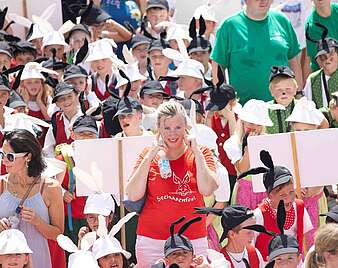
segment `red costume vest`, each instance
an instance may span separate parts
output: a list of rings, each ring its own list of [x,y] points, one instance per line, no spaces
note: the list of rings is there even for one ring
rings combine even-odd
[[[296,206],[296,215],[297,223],[296,221],[297,236],[296,234],[299,245],[300,249],[300,252],[302,252],[303,240],[303,230],[304,202],[301,200],[297,199],[295,200]],[[264,225],[267,230],[270,231],[280,234],[280,232],[275,219],[267,212],[263,205],[263,203],[262,203],[258,206],[262,213],[264,221]],[[264,260],[267,261],[268,251],[268,245],[272,238],[273,237],[262,233],[257,237],[256,243],[256,247],[260,252]]]
[[[259,268],[259,260],[255,247],[251,245],[248,245],[246,248],[248,253],[249,263],[251,268]],[[235,268],[235,267],[231,259],[231,258],[225,248],[224,247],[221,251],[222,255],[223,254],[227,261],[229,261],[231,265],[231,268]]]

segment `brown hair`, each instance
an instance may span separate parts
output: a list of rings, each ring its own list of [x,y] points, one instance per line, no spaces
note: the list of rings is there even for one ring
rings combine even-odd
[[[42,90],[43,90],[42,97],[43,104],[47,106],[48,104],[48,97],[51,96],[53,91],[51,87],[42,81],[42,79],[41,78]],[[23,80],[22,82],[21,80],[20,87],[18,88],[18,92],[21,96],[24,89],[25,91],[26,89],[23,84],[25,80]]]

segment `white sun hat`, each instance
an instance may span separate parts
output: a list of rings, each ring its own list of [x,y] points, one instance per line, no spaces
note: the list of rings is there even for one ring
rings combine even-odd
[[[174,77],[184,76],[188,76],[204,80],[204,68],[203,64],[198,61],[191,59],[186,59],[178,65],[177,69],[172,73]]]
[[[139,80],[144,81],[148,78],[141,74],[139,70],[138,63],[131,52],[126,45],[124,45],[122,50],[124,58],[127,63],[122,66],[121,65],[121,70],[125,73],[130,80],[132,82],[137,81]],[[118,73],[116,74],[117,82],[117,83],[115,87],[118,88],[128,83],[128,80],[124,78]]]
[[[65,236],[61,234],[57,236],[57,241],[60,247],[70,253],[71,253],[68,260],[68,268],[84,268],[82,267],[91,268],[99,268],[97,261],[94,258],[93,254],[89,251],[90,245],[84,237],[81,241],[81,249],[77,249],[79,248],[74,244],[72,240],[66,236]]]
[[[5,230],[0,233],[0,255],[11,254],[25,254],[25,253],[29,254],[33,253],[32,251],[29,247],[27,243],[27,241],[24,235],[20,230],[14,229],[7,229],[9,230]]]
[[[113,50],[113,46],[115,49],[117,46],[113,39],[104,38],[99,40],[98,40],[89,44],[89,54],[85,61],[86,62],[90,62],[103,59],[112,58],[116,58],[116,55]]]
[[[48,33],[43,36],[42,44],[42,48],[43,48],[50,45],[61,45],[65,47],[66,48],[68,48],[68,44],[65,41],[64,35],[58,31],[53,31]]]
[[[28,79],[40,79],[45,80],[45,78],[42,73],[43,72],[50,74],[58,75],[58,73],[56,71],[42,67],[42,65],[36,62],[30,62],[26,64],[23,70],[21,75],[20,80],[21,81]]]
[[[265,102],[261,100],[252,99],[247,102],[246,102],[242,108],[237,110],[236,112],[238,113],[238,118],[246,122],[251,123],[262,126],[273,126],[273,123],[269,116],[269,109],[280,110],[285,110],[285,107],[281,105],[277,104],[270,104]]]
[[[323,114],[320,110],[316,109],[316,106],[314,102],[306,99],[306,97],[304,97],[297,101],[296,102],[294,108],[291,114],[286,120],[286,121],[291,122],[303,123],[308,124],[315,125],[319,126],[324,119],[325,118]]]
[[[119,241],[115,238],[115,234],[119,232],[123,225],[137,214],[134,212],[129,213],[124,217],[116,224],[114,225],[109,233],[106,226],[105,219],[101,216],[99,216],[99,226],[96,234],[100,237],[94,243],[92,250],[94,256],[96,260],[100,259],[102,257],[109,255],[109,254],[120,253],[124,255],[127,260],[132,256],[129,252],[123,249]]]
[[[181,24],[177,24],[173,22],[169,21],[164,21],[159,23],[155,26],[160,28],[162,27],[166,28],[167,36],[166,34],[166,39],[167,41],[180,39],[187,40],[190,42],[191,38],[189,35],[188,26],[186,25]]]
[[[84,214],[97,214],[105,216],[109,216],[113,211],[114,214],[115,205],[114,201],[111,195],[107,193],[96,193],[88,196],[84,209]]]
[[[205,20],[212,21],[217,23],[218,21],[216,17],[216,12],[214,7],[212,6],[214,5],[202,5],[198,7],[197,7],[194,13],[193,17],[198,20],[200,17],[201,15],[204,19]]]

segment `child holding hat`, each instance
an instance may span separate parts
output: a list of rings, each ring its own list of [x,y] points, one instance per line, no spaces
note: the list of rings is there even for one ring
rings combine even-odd
[[[291,127],[293,131],[302,131],[313,130],[318,129],[323,120],[327,121],[326,120],[323,114],[315,107],[315,103],[313,101],[309,101],[305,98],[301,98],[296,104],[293,111],[286,121],[291,123]],[[318,187],[308,187],[302,189],[302,198],[304,202],[305,206],[309,213],[312,224],[314,229],[310,231],[306,236],[306,241],[308,248],[312,246],[314,241],[314,234],[320,225],[324,224],[324,220],[320,222],[319,214],[327,213],[327,201],[323,189],[324,187],[320,186]]]
[[[8,268],[12,267],[19,268],[32,268],[32,264],[29,255],[33,253],[29,247],[27,243],[26,239],[24,235],[20,230],[16,229],[10,229],[0,232],[0,268]]]
[[[275,166],[270,155],[267,151],[260,151],[260,158],[264,165],[264,167],[254,168],[242,173],[237,179],[250,175],[263,173],[263,181],[266,191],[267,196],[254,212],[257,224],[262,225],[268,230],[279,234],[279,230],[276,221],[277,214],[276,212],[278,205],[281,200],[284,202],[286,211],[286,220],[284,226],[284,234],[296,236],[302,253],[303,236],[313,228],[311,220],[302,200],[296,199],[295,189],[294,188],[293,177],[291,173],[286,167],[280,166]],[[256,238],[255,245],[260,252],[264,260],[267,260],[268,252],[268,245],[272,238],[266,234],[262,233]]]
[[[266,127],[274,125],[269,116],[268,109],[271,108],[277,108],[282,109],[283,107],[279,105],[265,103],[264,101],[252,99],[247,102],[238,112],[238,119],[235,132],[229,139],[225,141],[223,147],[232,164],[234,165],[238,173],[246,172],[249,168],[249,158],[247,146],[247,137],[250,136],[263,135]],[[242,204],[254,210],[260,202],[266,197],[265,193],[254,193],[252,185],[251,177],[242,177],[244,178],[236,183],[231,202],[233,204]]]

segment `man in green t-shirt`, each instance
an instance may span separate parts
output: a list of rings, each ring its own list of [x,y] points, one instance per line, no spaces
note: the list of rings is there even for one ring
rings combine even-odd
[[[298,85],[302,85],[302,75],[298,55],[300,51],[300,47],[294,30],[290,22],[285,15],[279,12],[269,10],[272,0],[266,1],[246,0],[246,9],[231,17],[225,20],[218,30],[214,47],[211,56],[212,60],[224,68],[228,69],[230,84],[236,88],[239,97],[242,104],[253,98],[268,101],[272,99],[268,89],[269,87],[269,77],[271,66],[285,66],[289,65],[295,73]]]
[[[309,16],[305,25],[308,25],[308,32],[312,39],[316,40],[320,40],[323,32],[323,29],[314,24],[319,23],[323,25],[328,29],[328,33],[327,37],[330,37],[338,40],[338,3],[330,3],[330,0],[313,0],[314,4],[314,8],[310,16]],[[311,68],[313,72],[319,69],[319,67],[316,61],[315,56],[317,53],[317,48],[316,44],[308,40],[306,42],[307,50],[307,54],[310,58],[311,62]]]

